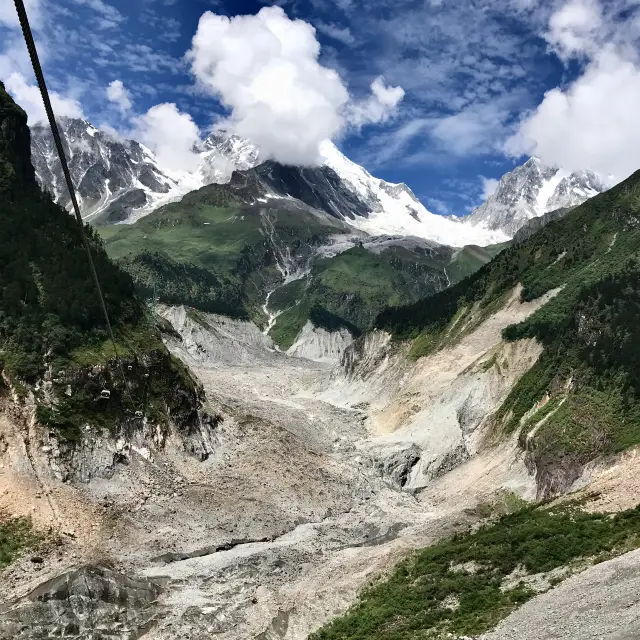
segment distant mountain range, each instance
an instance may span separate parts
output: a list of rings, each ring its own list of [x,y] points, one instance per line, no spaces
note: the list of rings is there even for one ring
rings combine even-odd
[[[260,164],[260,151],[248,141],[223,131],[211,133],[195,151],[201,156],[196,172],[172,171],[163,167],[150,149],[133,140],[123,140],[80,119],[60,118],[61,133],[85,218],[97,225],[134,221],[162,205],[178,200],[187,193],[209,184],[230,182],[234,171],[245,172],[248,181],[257,177],[264,187],[259,197],[292,197],[342,220],[355,229],[370,235],[415,236],[449,246],[488,245],[509,240],[526,221],[557,208],[574,206],[604,190],[604,183],[591,171],[570,174],[544,166],[536,157],[502,177],[495,193],[481,207],[465,218],[445,217],[429,212],[404,183],[390,183],[377,178],[342,154],[333,143],[327,141],[321,145],[322,166],[318,167],[286,167],[273,162],[263,165],[255,176],[246,173]],[[32,157],[39,183],[61,204],[70,205],[49,128],[39,123],[32,128]]]

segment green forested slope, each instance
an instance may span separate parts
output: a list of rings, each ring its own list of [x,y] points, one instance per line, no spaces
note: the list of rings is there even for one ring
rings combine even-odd
[[[611,190],[588,201],[562,219],[552,223],[521,244],[505,249],[490,263],[470,277],[434,297],[409,306],[388,309],[377,318],[376,326],[390,331],[399,338],[413,340],[412,352],[417,358],[456,339],[462,326],[467,332],[491,312],[518,283],[522,283],[522,300],[531,300],[559,287],[561,292],[523,323],[506,328],[504,335],[509,340],[527,337],[538,338],[545,350],[536,365],[520,379],[498,414],[498,426],[506,432],[521,428],[522,442],[536,466],[540,491],[546,494],[566,487],[578,476],[583,464],[601,454],[613,453],[640,441],[640,171]],[[527,433],[548,413],[546,421],[537,429],[534,438],[527,439]],[[538,403],[543,405],[521,425],[522,418]]]
[[[298,261],[303,262],[316,246],[335,233],[344,232],[344,224],[328,216],[321,218],[308,214],[306,208],[286,201],[275,211],[247,204],[225,185],[211,185],[187,195],[179,202],[161,208],[132,225],[101,228],[108,254],[131,274],[144,296],[151,294],[154,288],[161,301],[172,304],[183,303],[205,311],[259,320],[267,289],[281,277],[276,267],[275,252],[288,250]]]
[[[378,251],[358,246],[332,257],[315,256],[319,246],[330,245],[336,237],[348,238],[352,232],[343,222],[291,199],[276,199],[267,203],[255,201],[259,194],[232,184],[208,186],[187,195],[181,201],[161,208],[132,225],[100,228],[107,251],[133,278],[139,291],[146,297],[156,294],[163,303],[189,305],[201,310],[252,319],[259,324],[266,322],[263,306],[268,291],[275,290],[269,301],[269,310],[281,312],[270,335],[283,349],[289,347],[308,318],[329,329],[345,326],[355,333],[367,329],[380,310],[390,305],[410,302],[435,292],[469,274],[491,259],[494,248],[467,247],[457,252],[447,247],[416,247],[390,246]],[[280,288],[283,279],[277,264],[300,270],[300,278]]]
[[[120,343],[120,351],[131,369],[126,382],[129,398],[125,399],[125,384],[115,365],[101,309],[91,276],[79,228],[75,219],[39,190],[30,161],[30,138],[25,114],[13,101],[0,83],[0,291],[0,368],[18,390],[35,389],[39,418],[67,437],[78,437],[80,427],[88,423],[115,429],[127,416],[144,407],[145,413],[157,420],[168,418],[165,403],[173,388],[183,386],[195,398],[194,384],[182,369],[173,364],[155,328],[149,326],[142,305],[137,298],[131,278],[111,262],[94,232],[86,228],[109,313]],[[52,389],[55,400],[45,399],[33,384],[45,375],[53,374]],[[99,402],[97,398],[105,386],[111,390],[110,402]],[[89,372],[88,365],[98,365],[101,373]],[[74,387],[71,395],[61,393],[70,384]]]

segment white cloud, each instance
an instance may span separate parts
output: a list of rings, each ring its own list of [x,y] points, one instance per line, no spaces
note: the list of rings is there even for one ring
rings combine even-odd
[[[355,39],[349,27],[341,27],[332,23],[326,23],[318,19],[315,23],[317,30],[329,37],[346,45],[350,45],[354,43]]]
[[[530,154],[538,156],[547,164],[573,170],[589,168],[618,181],[625,178],[640,167],[640,121],[637,116],[640,99],[640,68],[636,47],[632,46],[638,35],[638,9],[640,5],[636,0],[630,3],[620,0],[604,5],[606,14],[597,3],[571,0],[550,17],[548,33],[553,34],[560,53],[566,57],[586,56],[589,61],[583,73],[568,86],[554,88],[546,93],[540,105],[522,120],[516,133],[506,141],[505,150],[515,156]],[[620,19],[622,8],[628,12]]]
[[[455,114],[438,120],[432,131],[432,135],[441,148],[452,154],[462,156],[466,155],[491,152],[495,149],[504,133],[504,123],[509,115],[509,106],[510,100],[504,101],[497,100],[489,103],[481,103],[470,106]]]
[[[0,25],[18,28],[19,22],[16,10],[13,2],[6,0],[0,4]],[[39,27],[42,23],[42,0],[24,0],[25,6],[31,27],[34,29]]]
[[[106,93],[108,100],[116,104],[123,113],[131,109],[132,104],[127,91],[124,86],[121,80],[114,80],[107,86]]]
[[[102,0],[72,0],[78,5],[87,6],[97,12],[101,16],[95,24],[101,29],[108,29],[118,27],[118,25],[126,20],[125,16],[115,7]]]
[[[547,164],[570,170],[589,168],[605,175],[611,174],[619,180],[625,178],[640,167],[640,121],[637,116],[640,102],[640,69],[632,62],[622,59],[614,51],[602,54],[588,66],[584,74],[565,90],[557,88],[548,92],[535,112],[523,121],[516,135],[507,141],[506,150],[513,155],[530,154],[538,156]]]
[[[152,107],[143,115],[133,118],[135,128],[130,136],[149,147],[156,155],[161,165],[173,170],[193,171],[198,167],[199,157],[194,151],[194,147],[200,140],[199,130],[189,114],[181,112],[174,103],[163,103]]]
[[[373,81],[371,85],[372,95],[360,102],[350,105],[347,117],[349,122],[357,127],[361,126],[368,123],[378,123],[385,122],[395,113],[397,106],[402,100],[405,94],[404,90],[400,87],[385,86],[384,79],[380,76]]]
[[[28,84],[24,76],[18,72],[14,72],[6,79],[5,84],[7,91],[13,96],[15,100],[27,113],[31,124],[46,119],[46,113],[39,89],[36,85],[32,85]],[[51,101],[53,110],[56,116],[66,116],[79,118],[83,117],[82,107],[76,99],[65,97],[54,91],[49,91]]]
[[[21,35],[13,34],[7,34],[4,44],[4,48],[0,52],[0,80],[7,78],[14,72],[18,72],[24,75],[32,73],[32,65],[25,45]]]
[[[374,82],[374,94],[369,101],[354,105],[342,80],[335,70],[322,66],[318,60],[320,49],[313,26],[301,20],[290,20],[280,6],[263,7],[256,15],[228,17],[207,12],[202,16],[190,50],[187,55],[193,72],[199,83],[219,98],[231,112],[226,125],[261,148],[262,158],[271,158],[286,164],[314,165],[319,161],[318,145],[322,140],[334,138],[343,131],[350,116],[358,126],[372,121],[381,122],[395,109],[401,89],[385,87],[381,79]]]
[[[576,55],[584,54],[591,50],[595,43],[597,33],[602,25],[602,14],[598,0],[570,0],[550,17],[549,24],[549,29],[545,37],[563,59]]]
[[[485,201],[492,195],[494,194],[499,184],[499,180],[492,178],[488,178],[481,175],[482,185],[482,200]]]

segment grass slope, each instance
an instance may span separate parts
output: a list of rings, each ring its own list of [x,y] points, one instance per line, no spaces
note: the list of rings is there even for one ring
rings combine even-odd
[[[276,254],[287,250],[302,261],[312,248],[326,240],[330,235],[344,231],[344,224],[327,216],[322,218],[311,214],[301,205],[286,201],[275,210],[265,206],[248,205],[226,193],[223,185],[211,185],[186,196],[179,202],[165,206],[134,224],[119,228],[105,227],[100,229],[108,254],[130,273],[144,296],[151,295],[154,290],[161,301],[171,304],[183,303],[202,310],[261,321],[262,317],[261,307],[268,288],[282,277],[276,267]]]
[[[386,306],[420,298],[440,290],[446,286],[447,280],[444,273],[449,257],[445,250],[440,257],[424,252],[410,251],[401,247],[395,247],[376,253],[361,246],[356,246],[334,257],[315,260],[309,278],[291,283],[276,292],[269,303],[275,310],[284,310],[270,334],[282,348],[288,348],[308,319],[312,319],[315,325],[331,330],[344,326],[357,335],[369,327],[379,311]]]
[[[25,551],[36,546],[40,539],[33,531],[31,521],[25,518],[15,518],[0,522],[0,570],[7,566]]]
[[[345,224],[325,214],[320,214],[293,200],[278,200],[269,203],[251,204],[256,197],[234,184],[209,186],[185,196],[180,202],[167,205],[132,225],[100,228],[109,255],[131,274],[141,294],[146,297],[156,294],[161,301],[171,304],[185,304],[201,310],[252,319],[260,324],[265,320],[262,308],[266,295],[282,279],[276,263],[284,256],[301,266],[310,264],[310,275],[274,291],[270,299],[270,309],[281,312],[270,335],[282,349],[288,348],[309,318],[328,328],[347,327],[356,334],[369,327],[380,310],[387,306],[409,302],[438,291],[489,261],[494,250],[470,247],[454,253],[448,248],[406,248],[396,245],[377,252],[357,246],[332,258],[313,259],[315,248],[331,242],[331,236],[350,232]]]
[[[551,571],[558,568],[584,565],[586,561],[596,563],[640,546],[640,508],[623,512],[612,517],[607,514],[587,514],[572,506],[550,510],[539,507],[526,507],[476,531],[455,536],[413,554],[397,566],[389,578],[373,584],[362,593],[359,602],[344,615],[310,636],[310,640],[394,640],[439,639],[480,634],[490,629],[517,607],[536,594],[526,583],[526,576]],[[516,572],[522,576],[522,580],[505,580]],[[551,584],[561,580],[563,576],[555,576]]]

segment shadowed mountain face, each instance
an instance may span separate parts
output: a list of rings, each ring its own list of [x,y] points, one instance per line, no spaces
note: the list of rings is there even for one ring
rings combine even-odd
[[[20,188],[29,189],[35,188],[35,174],[29,158],[29,154],[25,153],[25,149],[29,149],[30,133],[26,123],[26,115],[20,107],[16,105],[4,89],[4,85],[0,81],[0,192],[11,192],[15,194]]]
[[[256,175],[262,184],[275,194],[295,198],[314,208],[340,219],[353,219],[357,216],[367,218],[371,207],[345,184],[334,170],[326,166],[312,168],[285,166],[272,162],[266,162],[252,170]]]

